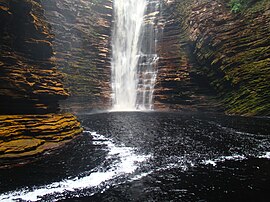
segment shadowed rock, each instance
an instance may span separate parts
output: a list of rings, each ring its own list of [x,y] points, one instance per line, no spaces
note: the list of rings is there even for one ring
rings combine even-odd
[[[82,132],[80,124],[74,116],[69,114],[55,114],[59,109],[59,100],[66,99],[69,95],[63,86],[63,75],[55,68],[55,61],[51,58],[54,54],[52,44],[54,37],[51,33],[50,26],[45,20],[44,11],[39,1],[29,0],[1,0],[0,3],[0,149],[0,159],[9,159],[27,157],[36,155],[53,148],[56,148]]]

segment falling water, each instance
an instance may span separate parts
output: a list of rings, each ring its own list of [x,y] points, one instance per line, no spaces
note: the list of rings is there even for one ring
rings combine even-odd
[[[143,38],[141,49],[141,55],[140,60],[138,66],[138,73],[139,77],[138,82],[137,102],[136,105],[137,109],[144,110],[149,110],[153,109],[153,103],[152,103],[155,84],[156,83],[157,67],[159,57],[156,53],[158,35],[159,33],[158,26],[160,10],[160,5],[159,0],[152,0],[148,2],[147,11],[146,11],[144,23]]]
[[[114,0],[114,27],[112,37],[112,89],[113,93],[112,97],[113,101],[113,110],[122,111],[142,110],[140,109],[148,110],[152,108],[152,100],[156,75],[156,66],[158,58],[155,53],[156,45],[156,36],[155,21],[156,13],[154,12],[158,7],[154,1],[148,0]]]

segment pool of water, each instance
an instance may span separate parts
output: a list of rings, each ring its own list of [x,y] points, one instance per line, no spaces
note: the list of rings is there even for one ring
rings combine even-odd
[[[112,113],[89,114],[80,115],[80,119],[85,130],[84,134],[63,148],[30,164],[20,166],[10,169],[0,169],[0,201],[121,201],[232,201],[268,201],[270,196],[270,138],[269,134],[270,124],[270,118],[252,118],[228,116],[213,114],[157,112],[110,112]]]

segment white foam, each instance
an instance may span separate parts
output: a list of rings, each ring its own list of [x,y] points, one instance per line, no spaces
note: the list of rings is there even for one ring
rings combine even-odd
[[[239,161],[247,159],[248,158],[243,155],[240,155],[236,154],[234,155],[226,156],[222,156],[215,159],[211,159],[205,160],[202,161],[202,164],[216,166],[217,164],[217,163],[226,161],[227,160]]]
[[[152,171],[148,171],[150,172],[141,173],[137,175],[136,175],[130,179],[131,182],[137,180],[138,180],[149,175],[150,174],[154,172]]]
[[[259,158],[263,158],[270,159],[270,152],[266,152],[265,154],[260,156]]]
[[[209,165],[216,166],[217,164],[215,161],[211,160],[207,160],[203,161],[204,164]]]
[[[106,159],[112,158],[116,156],[118,159],[114,161],[109,169],[103,172],[103,165],[102,165],[88,175],[84,177],[80,178],[66,179],[59,182],[55,182],[44,186],[28,188],[28,187],[22,189],[1,194],[0,199],[1,202],[7,202],[14,201],[20,199],[28,201],[36,201],[45,195],[58,194],[64,193],[66,191],[74,191],[87,188],[98,187],[102,184],[119,176],[123,174],[133,173],[138,167],[138,163],[145,161],[151,156],[147,155],[138,155],[134,153],[134,148],[122,146],[118,146],[114,144],[112,140],[105,137],[94,132],[86,131],[92,134],[94,143],[96,145],[106,145],[106,149],[109,151]]]

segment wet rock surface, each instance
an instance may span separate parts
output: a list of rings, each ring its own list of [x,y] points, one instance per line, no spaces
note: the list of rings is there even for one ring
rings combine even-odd
[[[41,6],[35,1],[15,1],[3,1],[1,11],[4,15],[1,19],[1,36],[0,77],[0,113],[8,114],[17,113],[26,113],[34,108],[38,112],[55,111],[59,110],[57,104],[52,104],[58,100],[66,98],[68,94],[63,87],[63,75],[55,69],[55,65],[51,60],[53,53],[52,44],[53,36],[50,32],[48,24],[44,21],[43,10]]]
[[[159,57],[158,72],[155,90],[154,103],[156,108],[161,109],[188,110],[195,111],[202,110],[209,111],[214,110],[216,111],[221,109],[216,99],[216,93],[209,83],[206,78],[201,75],[198,70],[198,66],[192,52],[192,45],[181,26],[181,22],[177,17],[177,13],[175,10],[176,4],[167,4],[165,3],[161,14],[161,18],[159,26],[161,27],[160,38],[158,41],[158,48],[157,53]]]
[[[269,33],[270,5],[268,0],[254,1],[244,10],[239,13],[233,13],[228,5],[228,1],[214,1],[202,0],[198,1],[186,0],[180,2],[174,1],[168,6],[175,9],[173,12],[175,17],[180,23],[180,28],[185,34],[186,40],[191,46],[192,54],[196,61],[198,68],[195,68],[195,73],[204,77],[209,81],[210,85],[217,93],[227,112],[231,114],[260,115],[269,115],[269,77],[270,73],[269,64]]]
[[[47,21],[51,26],[55,39],[52,43],[53,48],[55,52],[55,57],[56,63],[65,74],[65,85],[69,90],[73,98],[63,103],[62,108],[71,109],[77,112],[83,106],[87,108],[102,109],[107,108],[110,104],[111,87],[110,86],[111,70],[110,66],[111,60],[111,50],[112,14],[112,1],[108,0],[97,1],[67,0],[50,0],[41,2],[45,10],[45,14]]]
[[[0,115],[0,148],[0,159],[8,159],[34,156],[43,152],[48,149],[57,147],[60,142],[72,139],[83,131],[77,119],[73,115],[69,114],[47,114],[45,115]]]
[[[57,70],[56,65],[52,57],[54,55],[52,44],[54,37],[50,29],[50,25],[45,21],[44,10],[39,1],[29,0],[0,0],[0,89],[0,155],[1,165],[8,159],[15,159],[32,156],[42,153],[47,150],[58,147],[64,141],[73,137],[81,133],[80,124],[74,116],[69,114],[56,114],[59,110],[59,101],[67,98],[69,94],[63,87],[63,74]]]

